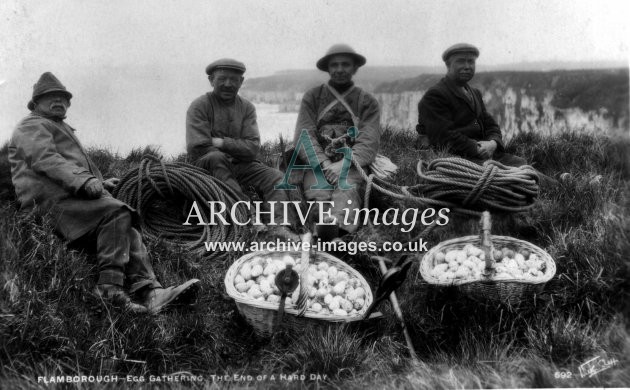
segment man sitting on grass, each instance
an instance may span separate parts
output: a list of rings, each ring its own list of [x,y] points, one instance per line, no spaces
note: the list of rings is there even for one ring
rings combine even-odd
[[[166,306],[177,301],[183,302],[189,298],[200,280],[193,279],[175,287],[163,288],[156,278],[140,233],[135,226],[135,210],[126,204],[112,197],[108,191],[115,187],[117,179],[104,180],[99,170],[90,159],[75,134],[75,130],[64,122],[72,95],[51,72],[45,72],[33,87],[32,99],[27,106],[31,113],[18,124],[9,143],[9,158],[13,182],[18,200],[23,210],[34,210],[51,215],[55,230],[69,242],[81,245],[96,245],[99,276],[95,293],[102,300],[132,311],[156,313]]]
[[[237,94],[244,80],[245,65],[241,62],[231,59],[220,59],[208,65],[205,70],[213,90],[199,97],[192,102],[186,114],[186,142],[188,155],[194,164],[209,171],[211,175],[231,187],[238,198],[243,201],[249,200],[242,187],[252,186],[262,197],[264,202],[289,202],[288,193],[283,190],[275,190],[275,185],[281,182],[283,176],[280,171],[264,164],[256,159],[261,146],[255,108],[252,103]],[[269,234],[278,238],[299,241],[300,237],[295,232],[279,224],[284,221],[283,207],[278,203],[274,209],[274,226],[270,229]],[[295,214],[290,207],[286,219],[290,222],[298,221]],[[252,216],[254,223],[256,218]]]
[[[318,225],[318,234],[329,239],[349,233],[355,233],[358,228],[358,213],[354,210],[362,208],[365,183],[359,172],[354,166],[347,168],[348,158],[353,160],[367,172],[378,154],[381,136],[379,104],[373,96],[355,85],[353,79],[359,68],[366,63],[366,58],[346,44],[335,44],[316,64],[318,69],[329,74],[330,78],[327,83],[309,90],[303,96],[297,120],[294,137],[294,144],[301,164],[308,164],[320,170],[308,169],[304,171],[302,184],[305,198],[310,201],[332,202],[328,210],[336,222],[336,226]],[[330,184],[330,189],[321,189],[322,184]],[[346,210],[350,210],[348,219],[344,219]]]
[[[496,121],[487,111],[480,91],[469,86],[468,82],[472,79],[475,73],[475,66],[479,51],[474,45],[462,43],[451,46],[441,56],[447,67],[446,76],[424,94],[418,105],[418,124],[416,128],[425,146],[448,147],[451,152],[467,159],[480,163],[490,158],[510,166],[519,166],[528,164],[525,159],[504,152],[504,147],[500,128]]]

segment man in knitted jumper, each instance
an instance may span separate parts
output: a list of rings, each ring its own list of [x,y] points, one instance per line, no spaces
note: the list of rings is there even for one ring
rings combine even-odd
[[[252,103],[237,94],[244,80],[245,65],[239,61],[226,58],[215,61],[206,67],[206,73],[214,90],[195,99],[190,105],[186,115],[186,141],[188,154],[194,164],[209,171],[211,175],[228,184],[240,200],[249,200],[242,187],[252,186],[262,197],[264,202],[289,202],[288,192],[274,188],[282,179],[283,175],[280,171],[264,164],[256,159],[261,146],[255,108]],[[277,203],[274,208],[274,225],[271,229],[271,235],[284,239],[299,241],[299,236],[286,226],[280,225],[285,219],[281,203]],[[293,208],[289,206],[286,218],[288,222],[296,222],[297,218]],[[254,221],[256,216],[252,214]]]

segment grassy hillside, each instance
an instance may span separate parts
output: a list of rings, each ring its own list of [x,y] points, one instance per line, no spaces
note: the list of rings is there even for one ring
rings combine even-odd
[[[1,197],[0,214],[0,383],[6,388],[37,387],[37,375],[163,375],[185,371],[206,377],[205,387],[211,388],[210,375],[327,375],[320,381],[229,382],[234,387],[315,387],[354,389],[377,388],[394,389],[477,388],[630,386],[630,183],[630,140],[568,132],[548,137],[524,132],[510,140],[508,150],[531,160],[538,169],[552,176],[568,171],[573,177],[554,188],[544,189],[534,209],[518,215],[494,216],[494,233],[528,240],[548,251],[557,263],[557,274],[539,298],[520,308],[479,304],[453,288],[439,289],[427,285],[418,274],[418,260],[398,295],[420,362],[411,362],[400,329],[388,301],[379,306],[383,319],[341,328],[311,327],[300,333],[285,333],[269,341],[257,339],[225,292],[222,279],[231,261],[208,263],[163,241],[147,242],[159,280],[168,285],[193,277],[202,279],[203,290],[193,311],[170,311],[155,317],[107,311],[91,293],[97,278],[93,255],[69,249],[55,236],[47,219],[18,212],[6,180],[7,166],[3,158],[0,166]],[[413,185],[417,180],[414,170],[418,157],[414,133],[386,131],[383,151],[401,167],[395,183]],[[141,151],[125,158],[101,150],[90,151],[106,176],[117,175],[137,165]],[[430,247],[442,240],[476,232],[477,221],[459,217],[428,237]],[[419,230],[404,236],[394,229],[372,230],[365,228],[354,239],[409,241]],[[579,365],[596,356],[617,360],[612,367],[589,378],[579,376]],[[363,255],[347,260],[375,286],[379,270]]]

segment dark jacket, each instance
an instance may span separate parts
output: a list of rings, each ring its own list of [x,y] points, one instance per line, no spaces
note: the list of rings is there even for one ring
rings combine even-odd
[[[474,102],[470,102],[453,81],[445,77],[441,79],[439,83],[429,89],[423,96],[418,105],[418,124],[416,128],[420,135],[426,135],[431,145],[441,147],[449,147],[453,153],[466,157],[479,158],[477,150],[477,141],[482,140],[486,141],[493,140],[497,141],[497,152],[503,152],[504,148],[500,129],[497,123],[487,111],[482,99],[481,91],[470,87]]]

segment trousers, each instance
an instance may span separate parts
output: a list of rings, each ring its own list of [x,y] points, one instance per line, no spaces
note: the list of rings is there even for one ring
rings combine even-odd
[[[323,205],[323,212],[330,211],[340,229],[344,230],[349,233],[353,233],[357,231],[360,223],[356,209],[362,208],[363,194],[365,190],[365,183],[356,168],[352,167],[348,173],[347,180],[348,184],[354,187],[351,189],[341,189],[337,187],[332,190],[315,190],[310,188],[318,183],[313,170],[306,170],[303,177],[303,186],[304,196],[307,201],[332,201],[332,205]]]
[[[265,202],[284,202],[289,201],[289,195],[286,190],[276,190],[274,186],[282,181],[283,175],[281,171],[266,165],[261,162],[256,160],[248,162],[236,160],[232,160],[229,155],[220,151],[212,151],[197,159],[194,164],[210,172],[211,175],[228,185],[236,194],[239,200],[249,201],[249,197],[244,193],[243,188],[253,187],[256,192],[259,193]],[[281,204],[277,204],[273,209],[273,213],[276,224],[280,224],[285,218]],[[288,209],[287,221],[292,222],[297,221],[297,216],[291,206]]]
[[[78,239],[73,244],[80,246],[96,246],[96,253],[99,272],[98,284],[111,284],[123,287],[132,293],[146,287],[160,288],[161,284],[157,281],[145,246],[140,233],[132,224],[132,212],[125,208],[121,208],[103,219],[97,227]]]

